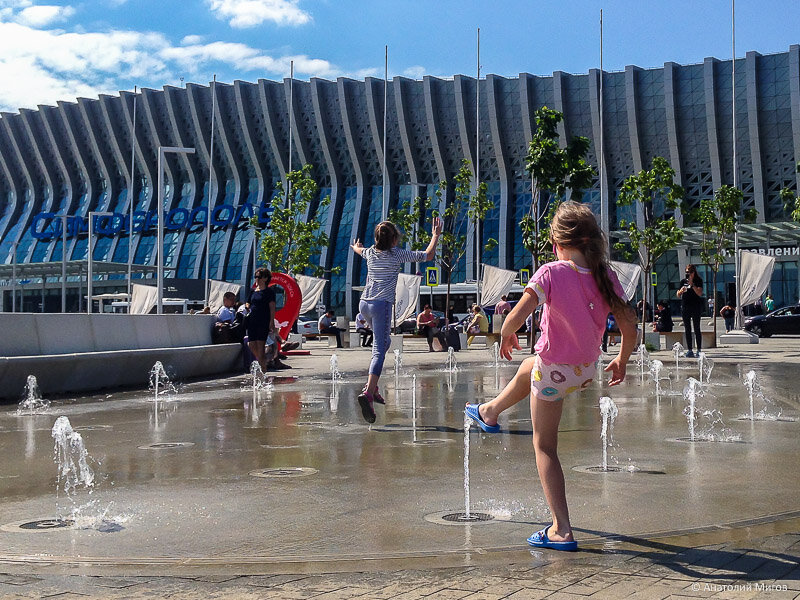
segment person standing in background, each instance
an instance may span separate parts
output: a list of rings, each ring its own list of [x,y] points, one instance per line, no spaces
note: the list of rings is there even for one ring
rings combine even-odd
[[[697,273],[695,265],[688,264],[685,271],[686,277],[681,280],[677,295],[681,299],[682,307],[682,315],[684,326],[687,351],[685,357],[695,357],[693,350],[692,331],[693,327],[698,355],[702,348],[702,336],[700,328],[701,315],[704,308],[703,295],[703,282]]]

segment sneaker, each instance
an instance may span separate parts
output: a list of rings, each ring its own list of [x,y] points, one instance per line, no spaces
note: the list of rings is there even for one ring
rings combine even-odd
[[[377,388],[376,387],[375,393],[374,391],[373,398],[374,402],[383,405],[385,405],[385,401],[383,397],[380,394]]]
[[[282,348],[282,350],[286,351],[290,351],[298,349],[300,345],[298,342],[289,342],[285,344],[284,344]]]
[[[273,361],[273,366],[278,370],[292,369],[293,368],[277,359]]]
[[[695,356],[692,350],[690,350],[685,353],[685,357],[690,358],[694,358]]]
[[[376,416],[373,406],[374,397],[365,390],[364,389],[358,397],[358,401],[362,411],[363,418],[370,424],[375,422]]]

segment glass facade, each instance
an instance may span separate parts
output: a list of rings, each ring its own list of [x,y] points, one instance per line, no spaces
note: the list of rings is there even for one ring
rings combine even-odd
[[[792,46],[787,52],[765,55],[752,52],[737,61],[736,89],[731,86],[732,62],[712,59],[693,65],[666,64],[663,68],[603,72],[604,199],[611,229],[636,218],[634,208],[616,206],[617,193],[625,178],[661,155],[670,161],[693,209],[718,186],[733,183],[733,140],[737,143],[739,178],[747,207],[756,209],[763,224],[789,220],[779,196],[781,189],[798,190],[796,149],[800,147],[800,131],[791,124],[800,46]],[[565,115],[560,131],[565,139],[578,135],[589,137],[588,162],[599,167],[599,73],[569,74],[556,70],[552,76],[521,75],[512,79],[490,75],[478,84],[472,77],[432,78],[422,81],[400,78],[389,82],[387,114],[387,180],[390,184],[389,207],[400,206],[420,193],[434,200],[438,181],[448,181],[450,187],[463,160],[479,161],[480,173],[495,204],[481,224],[481,247],[493,237],[500,245],[481,254],[482,262],[513,270],[531,266],[517,223],[531,208],[531,186],[524,159],[536,109],[557,106]],[[353,223],[358,223],[358,235],[368,244],[382,211],[384,173],[375,141],[381,137],[382,94],[372,99],[368,81],[295,81],[297,129],[293,166],[309,159],[322,197],[339,190],[333,205],[319,209],[317,216],[331,233],[329,248],[313,257],[327,270],[339,267],[328,288],[331,306],[339,312],[354,308],[350,288],[365,283],[365,267],[359,259],[347,268]],[[114,153],[108,136],[127,129],[120,97],[81,101],[85,111],[63,110],[65,130],[37,136],[33,145],[71,172],[49,191],[34,153],[11,143],[22,126],[22,115],[3,113],[8,126],[0,128],[0,185],[5,199],[0,211],[0,262],[10,263],[14,243],[20,263],[61,259],[60,239],[38,239],[30,232],[38,214],[46,212],[87,216],[89,210],[125,212],[127,160]],[[260,180],[269,191],[282,179],[288,156],[284,84],[238,82],[251,121],[241,119],[234,104],[222,93],[218,124],[227,134],[213,160],[225,192],[218,204],[258,204]],[[190,98],[188,89],[150,90],[151,126],[138,130],[139,156],[151,169],[137,168],[135,210],[141,213],[155,210],[151,182],[159,139],[189,146],[208,138],[211,95],[205,87]],[[205,274],[205,207],[208,203],[208,161],[196,156],[171,159],[173,177],[165,208],[189,211],[193,222],[165,233],[165,265],[179,278],[202,278]],[[250,233],[239,223],[211,227],[210,276],[236,281],[248,276]],[[112,236],[98,235],[93,258],[125,263],[129,255],[126,230]],[[797,260],[781,255],[775,275],[773,294],[788,299],[797,291]],[[155,264],[155,230],[133,235],[134,263]],[[674,280],[679,253],[668,253],[656,267],[660,282]],[[67,254],[74,260],[86,259],[86,234],[69,240]],[[600,176],[580,198],[600,214]],[[475,275],[465,253],[452,276],[454,282],[470,281]],[[736,95],[736,132],[733,128],[733,91]],[[720,286],[727,283],[728,267],[722,268]],[[468,233],[467,219],[461,219],[459,233]],[[672,282],[657,291],[668,295]],[[244,189],[237,193],[234,181],[240,181]],[[475,99],[477,93],[482,97],[477,113]],[[364,195],[355,216],[357,196]],[[481,137],[478,143],[474,135],[479,124]]]

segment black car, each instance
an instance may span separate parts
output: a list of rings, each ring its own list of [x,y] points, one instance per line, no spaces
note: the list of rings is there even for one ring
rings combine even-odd
[[[794,305],[780,308],[766,315],[757,315],[746,319],[744,325],[744,329],[764,338],[768,337],[774,334],[800,334],[800,305]]]

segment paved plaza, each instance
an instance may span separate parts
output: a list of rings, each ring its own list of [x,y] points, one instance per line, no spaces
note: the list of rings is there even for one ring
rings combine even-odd
[[[157,488],[169,480],[173,503],[188,506],[197,492],[185,479],[200,479],[200,487],[218,487],[237,495],[210,512],[215,522],[234,530],[226,532],[195,523],[172,541],[168,531],[183,525],[155,513],[171,514],[159,504],[144,523],[128,525],[131,537],[158,520],[162,530],[155,541],[126,542],[125,532],[52,537],[59,542],[23,541],[19,534],[0,533],[5,548],[0,553],[0,598],[415,598],[474,599],[531,598],[800,598],[800,504],[792,494],[797,478],[798,436],[789,436],[755,461],[763,465],[765,478],[753,477],[744,458],[741,471],[701,473],[699,499],[681,488],[682,480],[639,479],[637,485],[573,477],[567,489],[575,513],[574,526],[581,548],[577,553],[530,550],[517,531],[534,530],[546,517],[546,509],[524,515],[523,522],[427,529],[415,515],[404,533],[393,504],[406,501],[404,494],[380,496],[356,506],[357,516],[339,506],[354,501],[345,497],[347,463],[338,472],[329,464],[331,493],[329,521],[318,513],[312,533],[292,547],[276,533],[267,534],[260,517],[275,521],[275,510],[283,514],[287,528],[304,515],[305,504],[317,502],[321,483],[306,483],[307,502],[285,495],[283,507],[271,507],[268,495],[255,505],[248,494],[270,489],[233,478],[206,477],[201,466],[188,478],[191,461],[164,464],[139,461],[133,471],[153,470],[156,479],[143,489]],[[785,374],[775,392],[788,414],[800,413],[800,395],[793,393],[791,372],[800,362],[800,338],[773,337],[757,345],[708,349],[721,374],[752,367]],[[406,435],[405,429],[392,433],[365,432],[346,406],[353,398],[343,394],[336,416],[340,422],[353,421],[348,430],[326,430],[340,448],[339,462],[348,463],[342,449],[369,434],[379,441],[366,448],[380,460],[381,445],[398,457],[405,451],[391,436]],[[292,375],[309,382],[307,398],[322,392],[332,350],[314,341],[311,356],[292,358]],[[11,488],[0,508],[4,520],[29,508],[41,515],[50,501],[44,491]],[[493,458],[495,437],[473,434],[474,501],[492,485],[511,486],[510,481],[481,480],[482,464]],[[199,400],[180,409],[158,432],[167,441],[169,428],[186,412],[214,413],[213,420],[232,426],[232,396],[219,396],[224,402]],[[434,489],[460,461],[460,449],[452,443],[452,455],[443,464],[406,462],[395,466],[429,473],[427,497],[441,495],[444,506],[450,501],[447,494]],[[441,364],[443,355],[427,353],[424,341],[416,340],[406,346],[402,363],[407,372],[422,375]],[[505,460],[524,465],[535,476],[529,431],[517,424],[519,435],[507,435]],[[356,387],[369,356],[363,349],[338,350],[339,366]],[[215,454],[232,470],[250,468],[246,456],[259,451],[219,446]],[[486,369],[488,351],[477,348],[457,354],[461,366],[471,376]],[[118,432],[112,441],[124,446],[121,424],[134,413],[127,408],[117,417],[112,409],[101,413]],[[104,445],[101,429],[84,433],[90,453],[100,453]],[[322,414],[302,405],[313,420],[292,432],[323,428]],[[276,433],[262,422],[272,418],[268,409],[257,428],[250,422],[247,436]],[[230,391],[239,388],[246,379],[241,374],[213,384]],[[330,540],[350,527],[364,528],[351,532],[349,550]],[[123,486],[122,472],[108,453],[105,470]],[[436,423],[457,417],[458,387],[453,406],[436,417]],[[188,382],[181,393],[199,395],[209,382]],[[663,445],[665,471],[671,468],[670,456],[686,446]],[[385,421],[398,421],[405,405],[390,413],[393,397],[388,395]],[[458,437],[459,433],[440,426],[436,431],[429,425],[423,434]],[[568,457],[593,431],[575,443],[565,434],[564,451]],[[290,447],[288,437],[260,444],[260,448]],[[176,546],[172,557],[160,551],[161,536]],[[392,393],[391,354],[387,362],[385,387]],[[481,377],[482,394],[493,394],[491,378]],[[127,496],[143,495],[129,475]],[[673,355],[662,350],[651,355],[669,365]],[[626,400],[627,384],[614,392],[622,407]],[[746,452],[745,444],[731,444],[723,452]],[[696,468],[716,458],[700,453]],[[172,512],[172,519],[189,519],[185,510]],[[41,461],[42,473],[53,466],[46,455]],[[515,370],[503,368],[500,387]],[[241,503],[250,504],[251,517],[239,512]],[[563,425],[587,420],[579,412]],[[376,530],[389,536],[379,542],[358,539],[379,537]],[[25,463],[32,474],[37,473],[37,460]],[[795,431],[797,424],[784,422],[782,431]],[[626,503],[626,490],[641,506]],[[118,395],[130,399],[140,392],[125,391]],[[194,552],[198,546],[208,549],[205,557]],[[625,441],[629,448],[638,448],[636,440]],[[513,452],[512,444],[520,448],[519,460]],[[420,409],[421,420],[432,406]],[[380,462],[390,482],[392,473]],[[83,412],[69,418],[78,423]],[[50,484],[44,473],[42,490]],[[317,440],[304,450],[316,450]],[[13,464],[3,471],[15,473]]]

